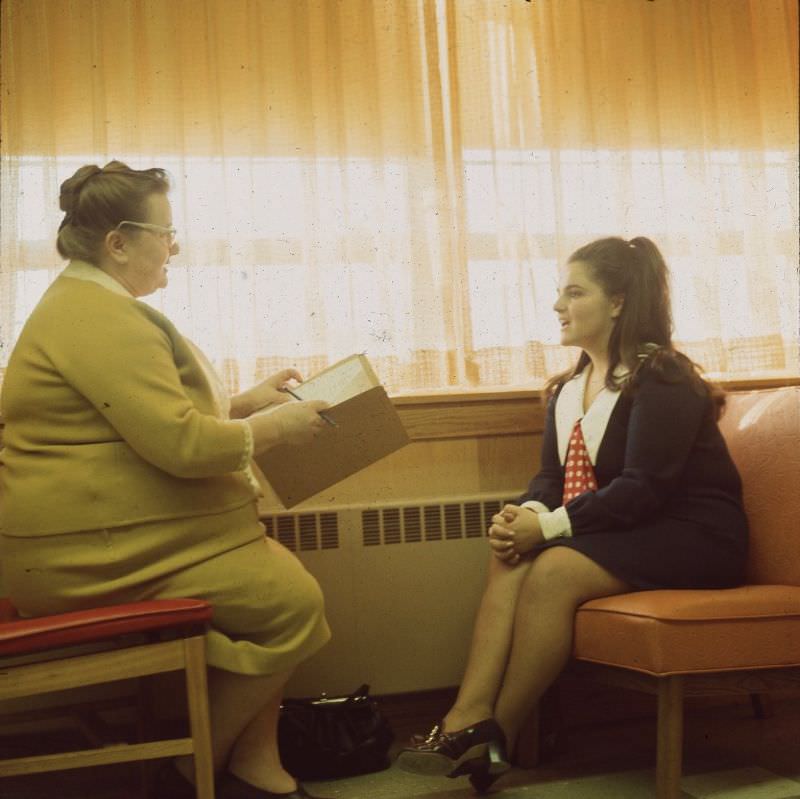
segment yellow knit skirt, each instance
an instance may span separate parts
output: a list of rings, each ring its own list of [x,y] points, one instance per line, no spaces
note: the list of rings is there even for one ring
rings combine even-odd
[[[265,675],[292,669],[319,649],[330,638],[320,586],[291,552],[277,542],[265,536],[253,503],[224,513],[99,530],[31,538],[2,536],[3,589],[23,615],[37,616],[134,601],[182,597],[207,599],[214,608],[212,624],[207,634],[208,665],[247,675]]]

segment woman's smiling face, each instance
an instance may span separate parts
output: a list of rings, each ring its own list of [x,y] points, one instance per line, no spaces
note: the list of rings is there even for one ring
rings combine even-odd
[[[605,357],[613,328],[622,308],[622,298],[618,297],[612,298],[607,295],[601,284],[594,280],[591,269],[585,262],[574,261],[568,263],[559,270],[560,289],[558,299],[554,305],[561,327],[561,343],[566,346],[575,346],[580,347],[589,353]]]
[[[167,285],[167,271],[166,266],[171,256],[179,254],[179,246],[166,231],[172,227],[172,211],[167,195],[155,192],[148,197],[146,206],[147,210],[146,223],[162,228],[165,232],[155,230],[136,228],[132,226],[126,228],[128,261],[121,276],[128,290],[136,297],[146,296]]]

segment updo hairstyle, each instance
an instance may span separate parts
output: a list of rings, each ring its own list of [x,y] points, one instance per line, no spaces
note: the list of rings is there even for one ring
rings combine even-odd
[[[167,193],[170,187],[167,172],[159,168],[136,170],[119,161],[111,161],[102,168],[95,165],[87,165],[80,168],[69,178],[62,183],[60,193],[60,208],[66,213],[58,230],[56,246],[59,253],[64,259],[77,259],[97,264],[106,234],[124,220],[145,222],[147,213],[146,204],[148,196],[157,193]]]

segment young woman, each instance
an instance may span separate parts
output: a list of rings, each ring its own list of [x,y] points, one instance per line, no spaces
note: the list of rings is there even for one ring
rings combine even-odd
[[[557,304],[562,344],[582,349],[574,369],[551,380],[540,470],[517,505],[508,505],[494,518],[488,534],[492,553],[486,589],[478,612],[467,668],[454,706],[426,737],[417,736],[398,758],[399,766],[411,771],[452,776],[467,774],[478,791],[486,790],[507,768],[522,722],[570,658],[575,611],[586,600],[630,591],[660,588],[708,588],[732,586],[743,581],[747,543],[747,522],[742,508],[740,479],[716,423],[725,400],[672,345],[667,266],[655,244],[646,238],[604,238],[576,250],[561,271]]]

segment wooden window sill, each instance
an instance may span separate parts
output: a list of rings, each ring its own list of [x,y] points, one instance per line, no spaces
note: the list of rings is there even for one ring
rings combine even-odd
[[[468,391],[410,393],[393,396],[392,401],[413,441],[542,433],[544,424],[544,400],[540,390],[503,389],[477,389]],[[800,384],[800,376],[794,377],[772,377],[719,381],[720,385],[728,392],[756,390]]]
[[[423,441],[459,438],[475,438],[525,434],[533,435],[542,433],[544,422],[544,403],[541,391],[532,389],[493,389],[460,391],[421,392],[396,395],[391,398],[412,441]],[[721,385],[728,392],[764,389],[800,384],[800,376],[719,381]],[[2,439],[3,420],[0,416],[0,443]]]

